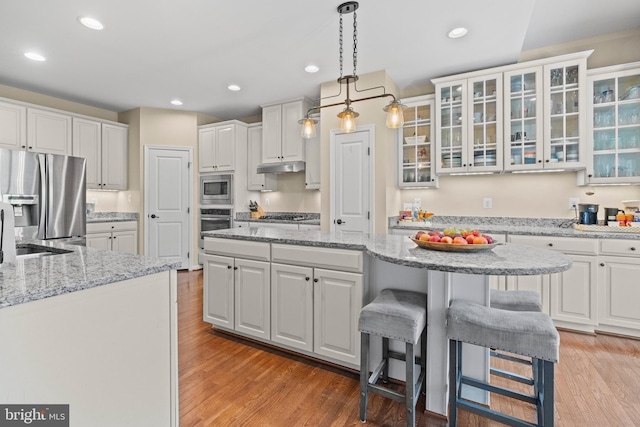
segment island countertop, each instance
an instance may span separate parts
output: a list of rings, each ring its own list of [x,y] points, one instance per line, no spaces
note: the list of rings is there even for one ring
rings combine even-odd
[[[18,243],[28,244],[30,243],[73,251],[69,253],[18,260],[0,265],[0,309],[11,306],[108,284],[179,268],[182,262],[173,260],[169,261],[128,254],[85,247],[33,240],[23,240]]]
[[[245,229],[241,228],[204,232],[205,238],[209,237],[255,241],[285,244],[359,250],[365,251],[370,255],[384,261],[409,267],[421,268],[449,272],[492,275],[538,275],[565,271],[571,267],[572,261],[568,256],[554,251],[515,244],[500,245],[490,250],[468,253],[443,252],[419,248],[405,236],[389,235],[341,235],[333,233],[310,230],[286,230],[265,228]]]

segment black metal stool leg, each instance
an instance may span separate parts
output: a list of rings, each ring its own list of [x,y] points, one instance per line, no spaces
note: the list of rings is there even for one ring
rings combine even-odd
[[[383,368],[382,375],[382,379],[384,384],[388,383],[388,376],[390,360],[389,359],[389,338],[383,337],[382,340],[382,359],[386,362]]]
[[[369,344],[370,338],[369,334],[361,333],[361,352],[360,375],[360,419],[362,423],[366,422],[366,418],[368,401],[369,361]]]
[[[450,340],[450,350],[449,348],[450,356],[449,379],[449,427],[457,427],[457,401],[459,382],[459,372],[458,347],[458,342],[454,340]]]
[[[413,344],[409,343],[406,343],[406,364],[405,362],[406,370],[406,387],[405,394],[406,416],[406,423],[407,427],[415,427],[415,412],[414,408],[415,386],[415,365],[414,352],[415,348]]]
[[[543,361],[543,376],[544,380],[543,393],[543,422],[545,427],[554,427],[554,369],[555,367],[553,362],[547,361]]]

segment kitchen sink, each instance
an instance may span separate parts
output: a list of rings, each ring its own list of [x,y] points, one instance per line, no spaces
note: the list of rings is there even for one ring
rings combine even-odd
[[[72,251],[68,250],[33,244],[16,244],[16,259],[23,259],[32,258],[62,254],[71,253]]]

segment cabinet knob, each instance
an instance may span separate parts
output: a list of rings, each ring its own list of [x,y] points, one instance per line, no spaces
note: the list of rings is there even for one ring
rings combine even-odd
[[[20,147],[22,148],[26,148],[26,146],[24,145],[22,146]]]
[[[600,263],[600,266],[604,267],[606,265],[604,263]]]
[[[117,236],[113,236],[113,239],[116,239]]]
[[[234,270],[238,270],[238,267],[234,267]]]
[[[631,247],[630,249],[631,251],[635,251],[637,249],[635,247]]]
[[[463,164],[463,167],[466,167],[467,165],[468,164]]]
[[[588,177],[591,178],[594,176],[592,174],[588,174]]]
[[[31,146],[29,146],[29,149],[33,149],[33,147]]]
[[[538,163],[542,163],[542,160],[538,160]]]
[[[305,280],[308,281],[310,280],[310,277],[305,277]]]
[[[548,246],[551,247],[553,246],[553,243],[548,243]]]
[[[317,283],[318,281],[318,279],[316,278],[314,278],[314,282]]]
[[[550,160],[548,159],[546,159],[545,162],[549,163]]]
[[[230,265],[227,266],[228,269],[232,269],[232,266]]]
[[[435,180],[436,179],[432,178],[431,181],[434,182]]]

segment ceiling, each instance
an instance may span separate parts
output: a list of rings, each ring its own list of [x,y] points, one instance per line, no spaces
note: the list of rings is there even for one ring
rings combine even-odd
[[[207,0],[19,0],[0,0],[0,84],[25,89],[119,112],[139,107],[171,108],[207,113],[223,119],[241,118],[259,113],[262,104],[305,96],[318,98],[320,84],[338,78],[338,4],[324,0],[250,0],[231,2]],[[361,0],[358,12],[358,74],[385,69],[402,90],[423,86],[430,78],[492,66],[516,62],[521,51],[613,32],[640,27],[640,0],[496,0],[479,1],[475,0]],[[352,74],[352,15],[344,15],[344,74]],[[101,31],[89,30],[78,23],[78,16],[90,16],[100,20],[106,27]],[[466,26],[470,33],[462,39],[453,40],[446,37],[447,31],[458,26]],[[36,51],[46,57],[46,62],[36,62],[23,57],[25,51]],[[310,62],[319,66],[320,72],[311,75],[303,70]],[[242,91],[232,92],[226,88],[230,84],[241,85]],[[185,104],[176,108],[169,103],[175,97]]]

